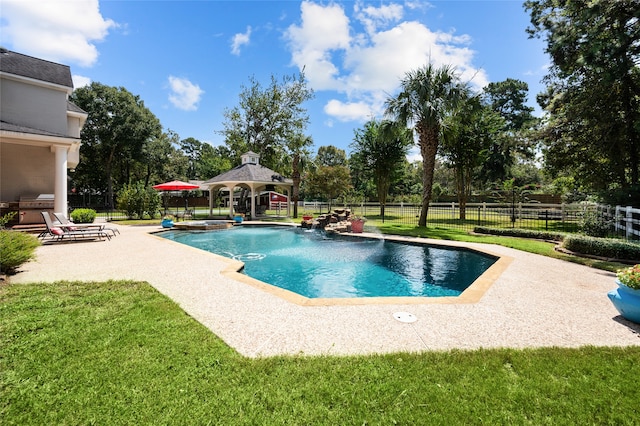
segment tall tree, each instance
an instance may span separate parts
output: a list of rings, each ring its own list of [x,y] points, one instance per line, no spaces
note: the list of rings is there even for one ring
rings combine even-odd
[[[487,156],[482,169],[480,178],[485,183],[501,182],[512,177],[512,169],[516,163],[518,158],[532,158],[535,146],[530,135],[538,120],[532,113],[534,109],[526,104],[528,95],[528,84],[523,81],[509,78],[505,81],[489,83],[483,90],[483,101],[504,119],[504,127],[492,140],[487,152]]]
[[[406,156],[409,148],[413,143],[413,134],[406,126],[387,120],[379,121],[371,120],[363,128],[355,131],[354,140],[351,145],[354,150],[359,153],[359,157],[364,168],[372,175],[375,182],[378,201],[380,205],[380,215],[384,217],[387,198],[392,182],[399,177],[402,163],[406,160]]]
[[[198,176],[197,166],[202,156],[203,146],[202,142],[192,137],[190,137],[180,141],[179,146],[182,151],[186,157],[188,161],[188,166],[187,175],[189,179],[200,179],[200,176]]]
[[[128,176],[128,168],[132,160],[139,160],[142,156],[143,148],[151,139],[160,135],[161,131],[160,122],[139,97],[132,94],[122,87],[116,88],[94,82],[90,85],[76,89],[70,98],[73,102],[89,114],[81,135],[82,142],[81,155],[83,159],[92,158],[88,163],[102,166],[94,169],[87,169],[86,173],[99,173],[104,170],[103,178],[106,182],[107,200],[108,207],[114,209],[114,168],[115,164],[120,164],[120,176]],[[130,183],[125,181],[119,184]]]
[[[375,182],[372,174],[367,165],[367,160],[365,157],[364,153],[354,149],[350,154],[348,160],[348,165],[351,178],[351,182],[354,188],[355,193],[367,200],[372,200],[377,198],[377,192]]]
[[[412,202],[416,199],[420,199],[422,192],[422,161],[409,162],[406,158],[402,163],[402,170],[400,173],[399,180],[391,187],[391,194],[396,197]],[[438,183],[434,181],[434,187]],[[433,201],[437,201],[435,197]],[[436,175],[434,172],[434,178]]]
[[[291,135],[304,133],[309,120],[308,114],[302,103],[313,98],[313,90],[308,88],[303,72],[298,75],[286,76],[280,81],[273,75],[269,87],[265,87],[252,76],[248,86],[243,86],[240,95],[239,105],[224,111],[225,122],[223,123],[224,129],[218,132],[225,137],[225,142],[238,161],[243,152],[251,151],[260,154],[261,163],[279,172],[284,172],[282,157],[287,154],[285,147],[287,139]]]
[[[640,204],[640,10],[637,0],[598,0],[587,2],[576,0],[538,0],[524,2],[531,16],[531,25],[527,30],[531,37],[544,37],[547,45],[546,50],[552,58],[552,66],[547,77],[548,91],[537,99],[550,114],[542,134],[546,146],[546,160],[551,172],[569,169],[575,180],[588,188],[606,193],[619,190],[626,202]]]
[[[180,137],[174,132],[170,130],[156,137],[152,138],[145,146],[142,164],[144,167],[144,185],[147,187],[151,185],[177,179],[185,179],[187,175],[188,161],[181,151],[177,150],[177,143]]]
[[[231,159],[229,149],[223,146],[215,147],[208,143],[200,141],[192,137],[180,141],[179,145],[181,150],[188,160],[188,168],[187,175],[188,179],[201,180],[205,180],[231,169]]]
[[[196,176],[200,179],[207,180],[231,169],[232,167],[232,157],[229,149],[225,146],[213,146],[207,143],[203,143],[196,167]]]
[[[334,198],[344,195],[352,189],[351,183],[351,179],[347,165],[347,159],[345,151],[334,146],[320,146],[316,156],[315,163],[309,172],[305,174],[305,188],[311,194],[317,195],[322,198],[326,197],[329,202],[329,210],[331,210],[331,203]]]
[[[346,151],[331,145],[319,147],[316,158],[316,162],[318,165],[331,166],[347,166],[348,162],[347,158]]]
[[[458,198],[460,219],[466,219],[466,206],[478,169],[486,163],[489,149],[494,139],[501,131],[504,126],[504,120],[495,112],[488,107],[482,104],[479,97],[474,96],[462,103],[457,114],[450,116],[441,147],[440,153],[455,173],[456,194]]]
[[[418,142],[423,160],[423,182],[422,205],[418,226],[425,226],[431,195],[436,156],[441,138],[445,118],[452,113],[461,99],[465,97],[468,90],[467,86],[461,83],[457,74],[453,68],[449,66],[437,68],[431,63],[424,67],[408,72],[401,81],[401,89],[399,94],[387,100],[387,113],[397,121],[401,122],[414,129],[418,136]]]
[[[504,81],[490,83],[483,89],[483,98],[493,111],[497,112],[504,119],[505,129],[509,131],[517,131],[527,127],[536,120],[533,114],[534,108],[527,105],[528,91],[528,84],[523,81],[509,78]]]
[[[347,193],[351,188],[349,170],[346,166],[339,165],[335,166],[320,165],[306,176],[307,178],[305,183],[307,188],[310,193],[318,194],[327,198],[329,205],[329,211],[331,211],[331,206],[334,199]]]

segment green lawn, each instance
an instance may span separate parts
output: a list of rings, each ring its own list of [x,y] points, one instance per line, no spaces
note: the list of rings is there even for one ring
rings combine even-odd
[[[561,349],[460,351],[344,357],[278,357],[254,360],[241,357],[171,301],[144,282],[85,283],[61,282],[53,284],[9,285],[0,286],[0,425],[99,424],[103,425],[138,424],[302,425],[421,424],[549,424],[592,424],[631,425],[640,422],[637,381],[640,376],[640,347]]]
[[[367,223],[368,230],[378,231],[384,234],[404,235],[418,237],[458,241],[482,243],[499,245],[545,256],[563,260],[613,272],[629,265],[617,262],[593,259],[565,254],[555,250],[556,243],[530,239],[489,235],[473,234],[461,229],[442,226],[434,226],[430,224],[426,227],[418,227],[409,225],[393,224],[372,221]]]

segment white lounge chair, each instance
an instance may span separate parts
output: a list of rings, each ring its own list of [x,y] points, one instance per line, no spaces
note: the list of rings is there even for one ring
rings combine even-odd
[[[109,241],[111,237],[105,230],[96,229],[90,229],[88,228],[83,231],[72,230],[70,227],[65,227],[61,225],[54,225],[52,219],[47,211],[41,212],[46,225],[46,231],[44,231],[37,237],[42,238],[50,237],[55,241],[61,241],[67,239],[77,240],[85,238],[97,238],[102,240],[106,237]]]
[[[59,226],[65,229],[81,231],[94,229],[109,231],[115,236],[121,232],[115,228],[110,228],[103,224],[99,223],[84,223],[78,224],[71,221],[62,213],[53,212],[53,214],[59,224]],[[54,222],[54,226],[56,225]]]

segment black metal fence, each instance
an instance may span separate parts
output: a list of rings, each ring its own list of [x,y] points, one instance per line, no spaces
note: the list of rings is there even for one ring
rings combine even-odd
[[[459,203],[431,203],[428,211],[427,226],[471,230],[477,226],[504,228],[515,228],[564,232],[576,232],[587,229],[589,235],[620,237],[632,240],[640,240],[640,209],[629,207],[583,204],[468,203],[462,219]],[[345,204],[329,204],[325,202],[301,202],[299,206],[299,217],[303,212],[318,215],[337,208],[349,208],[352,213],[376,222],[417,226],[421,210],[421,205],[402,203],[388,204],[385,208],[384,215],[381,214],[380,205],[376,203]],[[109,220],[127,220],[127,214],[121,211],[98,210],[99,217]],[[208,208],[201,207],[196,210],[196,217],[203,218],[208,216]],[[228,210],[215,209],[214,213],[227,214]],[[267,215],[275,213],[267,211]]]
[[[458,203],[431,203],[428,211],[427,226],[442,227],[470,230],[477,226],[504,228],[515,228],[564,232],[576,232],[588,228],[590,234],[598,234],[602,236],[612,236],[630,239],[640,239],[640,210],[629,207],[616,207],[593,204],[558,204],[490,203],[468,203],[463,216]],[[350,209],[353,214],[364,216],[368,219],[384,223],[393,223],[417,226],[421,210],[421,205],[403,203],[386,205],[384,215],[381,214],[380,205],[376,203],[363,203],[343,206]],[[328,211],[329,207],[327,203],[304,203],[305,209],[320,213]]]

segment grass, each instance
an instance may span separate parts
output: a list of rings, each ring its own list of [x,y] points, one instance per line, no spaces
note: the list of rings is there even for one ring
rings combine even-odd
[[[637,393],[640,370],[640,347],[560,349],[459,351],[343,357],[320,357],[286,356],[252,360],[243,358],[146,282],[112,281],[99,283],[61,282],[52,284],[8,285],[0,286],[0,418],[3,425],[77,424],[222,424],[226,425],[391,424],[599,424],[632,425],[640,421]]]
[[[613,272],[628,266],[620,262],[599,260],[575,256],[555,251],[556,243],[549,242],[524,238],[474,234],[468,232],[460,229],[436,226],[418,227],[410,225],[394,224],[383,224],[375,221],[367,224],[372,228],[376,229],[385,234],[400,235],[458,241],[491,244],[499,245],[545,256],[555,258],[596,268]]]

